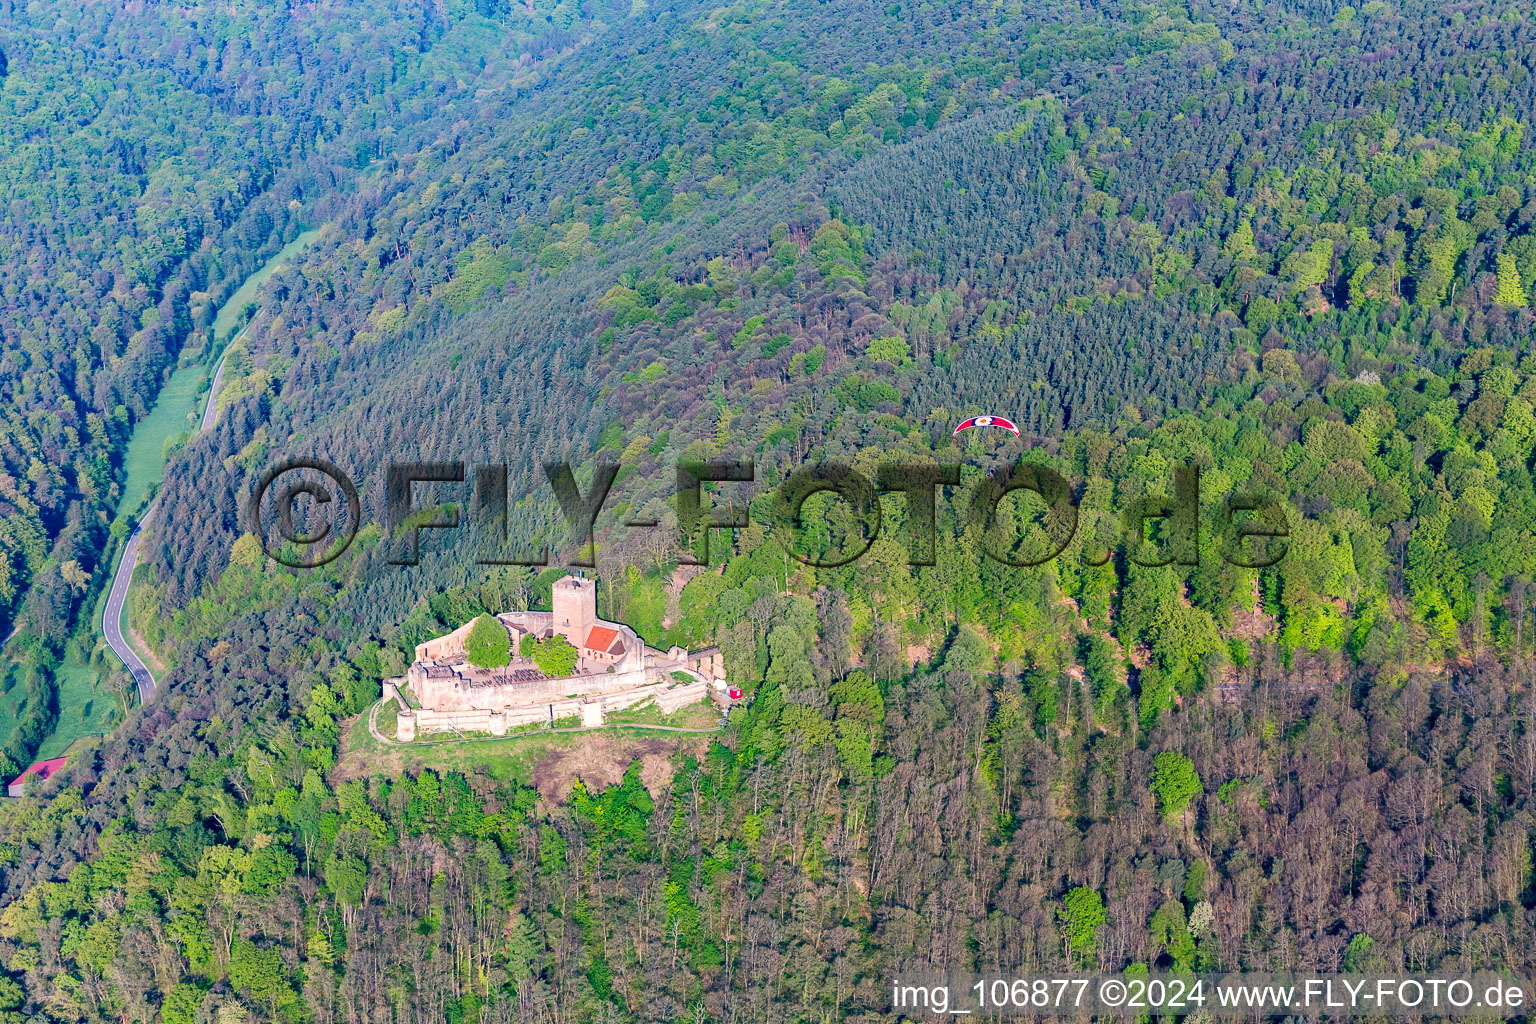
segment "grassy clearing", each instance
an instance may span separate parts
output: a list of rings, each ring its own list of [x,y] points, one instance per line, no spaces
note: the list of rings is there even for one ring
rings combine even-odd
[[[695,734],[657,732],[641,728],[627,729],[622,728],[564,733],[536,732],[498,739],[411,744],[392,747],[379,758],[369,760],[366,770],[394,775],[403,770],[413,774],[426,767],[439,772],[482,771],[494,779],[528,784],[535,781],[535,768],[554,754],[583,761],[594,756],[613,761],[607,770],[617,778],[639,750],[657,747],[673,750],[686,746],[692,748],[711,737]]]
[[[720,713],[706,701],[690,705],[671,715],[665,715],[653,700],[642,705],[620,711],[606,717],[607,722],[656,725],[684,728],[708,729],[718,725],[720,721]]]
[[[396,735],[398,715],[398,704],[392,700],[381,702],[376,717],[376,726],[379,733],[384,736],[392,738]]]
[[[425,767],[433,767],[437,770],[465,772],[474,768],[481,768],[492,777],[502,781],[514,781],[526,784],[532,780],[535,766],[553,749],[570,747],[580,740],[580,734],[549,734],[545,733],[480,742],[456,742],[434,745],[428,750],[401,754],[401,760],[413,773]]]
[[[43,761],[60,756],[107,733],[118,716],[118,697],[99,685],[96,671],[76,657],[73,644],[69,654],[53,676],[60,711],[54,732],[41,743],[35,757]],[[9,660],[0,667],[0,735],[8,735],[15,726],[20,708],[26,697],[26,689],[19,664]]]
[[[419,743],[386,746],[373,739],[367,729],[367,711],[348,727],[345,751],[333,775],[333,781],[382,774],[394,776],[403,771],[414,773],[429,767],[440,772],[482,768],[497,779],[526,782],[531,779],[534,766],[551,750],[570,746],[584,734],[525,733],[505,738],[467,741],[437,737]],[[381,707],[378,724],[382,735],[393,736],[395,712]]]
[[[103,738],[99,736],[86,736],[73,742],[62,752],[62,756],[74,757],[99,744]]]
[[[17,665],[13,662],[5,662],[0,668],[0,737],[9,737],[16,725],[20,708],[25,698],[25,688]]]
[[[69,657],[61,664],[55,676],[58,697],[59,717],[55,732],[39,747],[38,758],[45,759],[60,756],[81,741],[103,735],[109,731],[117,715],[117,697],[99,682],[98,673],[89,666]]]
[[[225,340],[243,323],[244,313],[248,306],[255,302],[261,285],[282,265],[313,242],[320,232],[318,227],[303,232],[285,246],[261,268],[248,277],[219,310],[214,320],[214,337],[218,340]]]
[[[437,771],[483,771],[497,779],[529,782],[537,765],[554,753],[579,753],[594,748],[659,742],[671,748],[710,739],[704,734],[666,732],[647,727],[658,724],[684,728],[711,729],[721,724],[718,713],[705,704],[691,706],[666,717],[653,705],[627,713],[633,717],[612,716],[608,721],[621,727],[559,733],[541,729],[516,733],[500,738],[471,734],[465,739],[451,734],[433,734],[408,744],[381,744],[368,732],[366,711],[346,726],[344,751],[334,774],[337,781],[377,774],[395,775],[431,768]],[[379,708],[377,726],[382,736],[393,738],[396,717],[392,700]]]
[[[149,490],[163,479],[166,462],[165,450],[168,441],[195,426],[196,400],[206,375],[206,368],[200,365],[189,365],[177,369],[163,387],[152,410],[147,417],[136,424],[124,457],[126,476],[116,516],[120,520],[137,512]]]

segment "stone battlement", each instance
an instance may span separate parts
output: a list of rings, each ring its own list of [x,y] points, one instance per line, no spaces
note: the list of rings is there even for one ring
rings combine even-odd
[[[565,718],[578,717],[584,727],[602,725],[606,715],[653,700],[668,715],[708,697],[708,686],[702,679],[695,679],[685,683],[674,680],[637,687],[598,697],[573,697],[541,704],[530,704],[493,710],[483,709],[451,710],[421,709],[400,711],[397,716],[397,738],[407,742],[419,735],[450,732],[476,732],[499,736],[527,725],[550,725]]]
[[[598,618],[595,582],[569,575],[553,584],[553,612],[506,612],[495,617],[508,632],[513,655],[509,666],[487,669],[468,664],[467,643],[473,620],[445,635],[418,644],[406,680],[421,707],[400,713],[398,732],[401,740],[432,732],[456,731],[501,734],[521,726],[577,716],[587,725],[601,724],[603,714],[652,700],[667,714],[705,698],[723,687],[724,673],[718,647],[692,653],[677,646],[664,653],[648,647],[630,627]],[[546,677],[531,660],[516,653],[524,636],[543,642],[559,634],[578,650],[574,674],[557,678]]]

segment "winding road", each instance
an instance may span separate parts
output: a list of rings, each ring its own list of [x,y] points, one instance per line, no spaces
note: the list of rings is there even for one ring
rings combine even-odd
[[[155,681],[149,669],[124,638],[121,624],[128,591],[136,564],[143,525],[153,512],[155,505],[153,501],[133,529],[125,546],[114,577],[103,617],[103,630],[109,647],[129,669],[137,686],[141,703],[147,702],[154,693]]]
[[[152,516],[157,502],[151,502],[133,528],[116,569],[103,618],[103,630],[107,644],[132,674],[142,703],[151,699],[155,689],[155,680],[149,668],[128,643],[123,633],[122,620],[128,592],[137,562],[142,529]],[[227,350],[217,365],[208,390],[206,403],[198,428],[200,432],[208,430],[217,418],[217,398],[227,357]]]
[[[124,547],[114,575],[103,617],[103,633],[110,649],[122,661],[132,674],[142,702],[146,702],[153,696],[156,683],[151,671],[126,640],[123,630],[122,620],[133,573],[136,568],[142,529],[150,520],[157,503],[152,501],[134,526]],[[206,402],[198,427],[200,433],[214,426],[218,412],[217,397],[226,363],[229,345],[227,343],[209,384]],[[317,228],[304,233],[273,257],[269,264],[273,268],[307,246],[321,231]]]
[[[103,631],[108,645],[129,670],[138,689],[141,703],[147,702],[154,694],[155,680],[149,668],[128,643],[123,633],[122,618],[133,573],[136,567],[142,529],[152,516],[156,503],[152,501],[133,528],[125,546],[114,576],[103,618]],[[216,420],[218,407],[216,401],[228,352],[220,358],[211,381],[205,406],[198,430],[207,431]]]

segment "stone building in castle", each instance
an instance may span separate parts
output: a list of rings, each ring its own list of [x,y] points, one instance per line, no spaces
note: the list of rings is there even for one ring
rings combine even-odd
[[[707,698],[725,704],[741,693],[727,686],[718,648],[691,652],[675,646],[665,653],[648,647],[630,627],[598,618],[595,581],[568,575],[552,585],[552,611],[503,612],[495,618],[508,631],[513,655],[509,666],[486,670],[469,664],[465,652],[472,621],[446,635],[420,643],[404,680],[385,681],[385,695],[398,701],[397,736],[403,741],[428,732],[485,732],[499,736],[516,727],[578,717],[584,725],[602,724],[604,714],[653,700],[666,714]],[[560,635],[578,651],[573,675],[547,678],[533,661],[518,653],[523,636],[544,640]],[[399,692],[401,684],[408,685],[419,707],[411,708]]]

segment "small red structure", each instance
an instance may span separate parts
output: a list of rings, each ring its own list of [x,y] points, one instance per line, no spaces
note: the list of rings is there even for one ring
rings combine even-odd
[[[729,698],[734,701],[743,699],[744,693],[741,688],[733,687],[728,689]]]
[[[603,626],[595,626],[590,631],[580,652],[584,657],[605,661],[618,661],[627,652],[621,636],[617,629]]]
[[[10,797],[21,797],[24,793],[27,784],[34,779],[41,781],[45,780],[64,766],[68,757],[60,757],[51,759],[38,761],[32,764],[9,784],[7,792]]]

